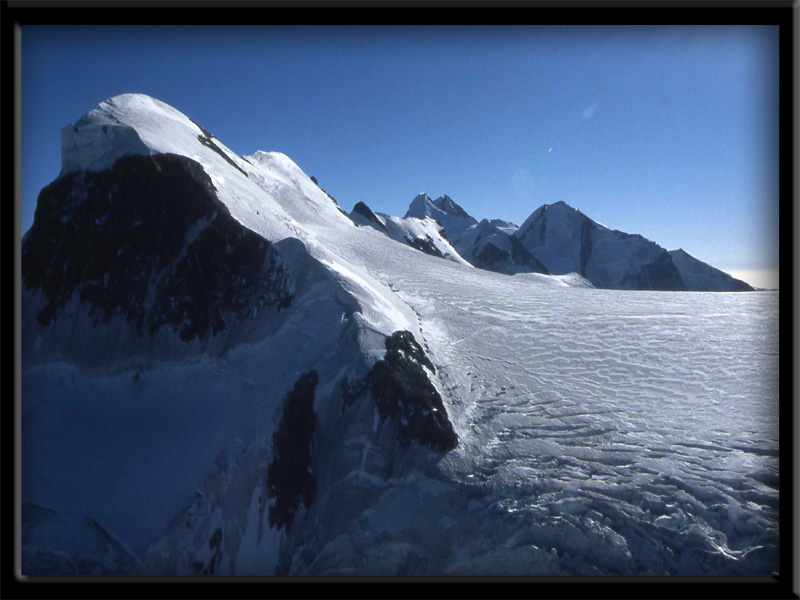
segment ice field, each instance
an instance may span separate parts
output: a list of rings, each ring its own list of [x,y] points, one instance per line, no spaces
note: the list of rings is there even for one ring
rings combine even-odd
[[[76,290],[50,324],[36,320],[47,300],[36,286],[23,289],[22,445],[23,569],[32,574],[411,575],[769,575],[777,573],[779,551],[778,292],[665,292],[594,289],[577,275],[501,274],[425,254],[368,226],[357,226],[290,158],[275,152],[239,157],[181,113],[149,97],[126,95],[110,100],[64,131],[65,167],[81,171],[66,196],[80,211],[97,180],[89,172],[110,167],[125,153],[177,155],[201,165],[185,182],[196,183],[207,173],[213,216],[168,231],[182,241],[158,269],[142,269],[143,315],[150,317],[159,286],[210,240],[224,239],[229,257],[248,235],[270,243],[275,266],[269,273],[292,297],[283,308],[245,304],[220,316],[222,328],[187,341],[163,318],[148,335],[135,330],[119,309],[100,322]],[[428,409],[383,417],[371,392],[344,393],[390,352],[385,340],[400,330],[410,332],[436,370],[411,357],[406,366],[436,388],[459,442],[454,450],[438,451],[421,443],[399,443],[410,414],[424,424]],[[304,433],[310,461],[297,475],[313,481],[313,493],[300,504],[288,528],[270,523],[275,500],[266,474],[281,453],[275,442],[293,386],[312,369],[318,381],[308,402],[314,420],[286,434]],[[116,209],[107,198],[91,199],[109,213],[86,217],[91,224],[113,223],[124,235],[160,237],[164,232],[135,230],[137,223],[105,218]],[[249,279],[222,261],[213,264],[215,281],[246,286]],[[195,305],[194,287],[176,288],[173,305]],[[67,213],[50,224],[55,230],[71,220]],[[110,258],[112,274],[126,273]]]
[[[778,292],[730,293],[619,291],[559,285],[560,279],[534,275],[507,276],[446,264],[424,256],[411,272],[399,254],[382,254],[370,266],[416,313],[463,445],[444,458],[442,468],[460,483],[496,494],[493,508],[514,515],[515,527],[531,528],[531,540],[542,534],[572,568],[591,573],[597,561],[606,561],[610,573],[771,573],[777,564],[778,487]],[[604,536],[602,545],[586,537],[586,532]],[[600,545],[619,550],[604,556]],[[375,250],[353,253],[375,258]]]

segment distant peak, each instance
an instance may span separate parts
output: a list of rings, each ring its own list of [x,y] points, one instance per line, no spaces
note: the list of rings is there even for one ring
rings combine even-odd
[[[546,207],[564,209],[577,210],[562,200],[551,204],[545,204]]]
[[[436,208],[429,196],[424,192],[418,194],[411,202],[407,211],[405,217],[425,218],[427,216],[431,216],[431,214]]]
[[[368,218],[375,218],[374,212],[362,201],[358,201],[354,206],[352,212],[363,215]]]
[[[434,200],[433,202],[435,206],[444,212],[453,215],[467,218],[471,217],[461,206],[456,203],[447,195],[443,195]]]

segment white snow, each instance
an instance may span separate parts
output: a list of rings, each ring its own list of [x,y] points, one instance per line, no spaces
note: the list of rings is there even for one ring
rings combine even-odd
[[[140,552],[189,501],[202,480],[220,493],[218,504],[202,504],[203,535],[181,547],[198,557],[212,525],[225,529],[225,568],[237,573],[273,573],[281,558],[292,557],[291,574],[396,574],[407,568],[422,574],[770,574],[777,570],[778,426],[778,293],[727,294],[592,290],[568,260],[561,276],[497,274],[425,254],[351,222],[294,162],[280,153],[257,152],[244,160],[213,140],[230,162],[197,140],[202,131],[178,111],[141,95],[124,95],[102,103],[66,133],[64,170],[107,167],[120,152],[173,152],[195,158],[218,184],[218,196],[238,221],[272,241],[298,279],[297,301],[281,319],[262,324],[263,340],[230,338],[226,356],[201,355],[187,362],[147,363],[138,385],[131,385],[133,367],[111,359],[92,370],[53,360],[23,368],[23,473],[29,474],[22,499],[89,512]],[[217,453],[239,439],[244,444],[269,444],[279,402],[300,374],[314,367],[320,372],[320,389],[331,390],[345,367],[351,374],[383,356],[383,337],[396,329],[409,329],[437,367],[435,381],[459,437],[459,447],[442,458],[417,449],[399,453],[392,424],[380,420],[368,397],[345,411],[326,396],[315,399],[318,423],[315,501],[297,515],[290,535],[278,534],[259,522],[258,499],[263,497],[264,456],[247,450],[214,466]],[[425,213],[387,221],[424,236],[437,228],[426,211],[439,210],[426,195],[411,204]],[[56,338],[28,319],[22,333],[40,350]],[[550,223],[575,238],[569,211],[560,206]],[[160,539],[156,559],[182,538],[174,532]],[[536,213],[516,232],[522,240]]]

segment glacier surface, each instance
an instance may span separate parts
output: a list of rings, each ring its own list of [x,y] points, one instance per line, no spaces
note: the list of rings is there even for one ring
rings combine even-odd
[[[186,343],[164,327],[147,339],[137,336],[121,314],[93,324],[89,305],[77,295],[46,326],[35,319],[45,301],[41,289],[23,288],[22,456],[23,474],[23,574],[59,573],[371,575],[694,575],[770,575],[778,570],[778,294],[595,290],[579,275],[500,274],[429,255],[356,224],[286,155],[265,151],[241,158],[177,110],[138,94],[108,99],[64,134],[64,174],[88,172],[70,192],[71,203],[86,201],[90,171],[112,168],[122,154],[177,154],[200,164],[235,223],[271,242],[294,300],[283,310],[256,313],[235,328]],[[386,355],[385,339],[407,330],[420,351],[398,350],[407,370],[428,377],[458,438],[457,447],[444,452],[420,442],[398,443],[416,413],[400,405],[390,418],[381,415],[374,388],[359,387]],[[299,502],[287,527],[270,524],[274,502],[267,474],[293,435],[282,428],[296,381],[314,370],[311,462],[301,475],[313,478],[312,500]],[[180,239],[201,241],[218,223],[193,223]],[[117,338],[126,342],[110,354],[86,349],[111,347]]]

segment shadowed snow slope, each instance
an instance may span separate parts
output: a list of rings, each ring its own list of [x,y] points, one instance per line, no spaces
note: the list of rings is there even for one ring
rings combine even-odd
[[[512,234],[517,229],[515,225],[498,219],[490,221],[484,219],[479,223],[446,194],[432,201],[427,194],[421,193],[412,201],[406,214],[406,219],[413,218],[433,220],[440,225],[442,234],[466,262],[480,268],[503,273],[532,272],[549,274],[547,268],[530,254],[525,249]]]
[[[707,291],[753,291],[752,287],[740,280],[734,278],[730,275],[696,259],[681,249],[669,252],[673,262],[680,273],[688,289]]]
[[[641,236],[610,229],[592,220],[582,213],[563,202],[545,204],[534,212],[513,235],[519,239],[526,250],[547,266],[551,274],[579,273],[597,287],[619,289],[717,291],[752,291],[751,287],[707,265],[702,272],[695,267],[698,261],[682,251],[667,252],[657,244]],[[681,259],[675,262],[677,252]]]
[[[241,158],[181,113],[145,95],[110,98],[65,131],[63,174],[40,194],[34,225],[23,241],[22,362],[23,573],[390,575],[771,574],[778,570],[777,293],[725,294],[592,289],[579,275],[499,274],[421,252],[369,227],[358,226],[286,155],[265,151]],[[533,220],[515,234],[529,248],[544,248]],[[448,202],[426,200],[439,211],[459,212]],[[598,237],[591,256],[603,251]]]
[[[394,217],[379,213],[375,213],[361,201],[355,205],[350,217],[356,225],[370,227],[386,235],[394,240],[408,245],[427,254],[451,260],[464,265],[470,264],[453,248],[447,238],[442,235],[442,226],[435,220],[429,217],[418,218],[409,216],[402,218]]]

